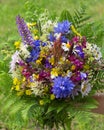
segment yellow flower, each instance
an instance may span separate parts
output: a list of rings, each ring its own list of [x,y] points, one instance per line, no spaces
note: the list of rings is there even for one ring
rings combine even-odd
[[[31,95],[32,94],[31,90],[26,90],[25,94],[26,92],[26,95]]]
[[[44,105],[44,101],[42,100],[40,100],[39,103],[40,105]]]
[[[58,76],[59,72],[59,69],[57,68],[53,68],[51,72],[51,78],[53,78],[57,76]]]
[[[70,61],[67,59],[65,60],[66,64],[70,64]]]
[[[34,23],[27,23],[28,28],[29,28],[36,25],[36,22],[32,22]]]
[[[71,68],[72,71],[76,69],[76,66],[74,65],[72,65]]]
[[[53,66],[55,62],[54,60],[54,57],[51,57],[49,61]]]
[[[12,90],[16,87],[14,86],[12,86],[11,89]]]
[[[36,35],[35,37],[34,35],[34,39],[37,40],[40,38]]]
[[[66,45],[67,48],[70,48],[71,45],[68,43]]]
[[[80,33],[79,34],[73,25],[71,25],[71,28],[72,30],[77,36],[82,37]]]
[[[26,78],[24,76],[22,80],[24,83],[26,80]]]
[[[63,57],[61,57],[59,61],[60,64],[64,64],[65,62],[65,58]]]
[[[55,95],[53,94],[51,94],[50,97],[51,100],[54,100],[55,99]]]
[[[39,74],[33,74],[33,76],[36,80],[37,79],[39,78]]]
[[[41,47],[40,58],[42,59],[47,56],[46,55],[47,50],[46,50],[42,48]]]
[[[36,64],[41,64],[42,58],[37,60],[36,59]]]
[[[13,80],[13,84],[15,85],[20,84],[20,81],[15,77]]]
[[[15,88],[16,91],[19,91],[20,90],[20,86],[18,85],[16,85]]]
[[[35,29],[34,31],[33,29],[33,34],[37,34],[38,32],[39,31]]]
[[[20,47],[21,42],[20,41],[16,41],[14,44],[14,45],[16,48],[17,49],[21,48]]]

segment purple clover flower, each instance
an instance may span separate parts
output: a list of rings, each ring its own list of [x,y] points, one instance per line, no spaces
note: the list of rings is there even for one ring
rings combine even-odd
[[[52,90],[53,94],[57,97],[55,98],[65,98],[71,95],[71,93],[75,85],[74,84],[68,77],[63,77],[59,76],[53,80],[54,83],[53,86]]]
[[[72,38],[72,42],[74,43],[78,43],[80,39],[80,37],[76,36]]]
[[[84,61],[82,61],[75,56],[76,55],[71,55],[69,58],[69,59],[73,65],[74,64],[76,66],[76,70],[80,70],[83,69]]]
[[[18,28],[18,32],[19,30],[20,35],[22,38],[23,43],[26,44],[33,45],[31,44],[35,41],[34,40],[29,29],[28,28],[28,27],[24,21],[24,19],[19,16],[16,17],[16,21]]]
[[[78,72],[76,72],[71,76],[71,80],[76,84],[80,83],[81,81],[81,77],[80,72],[76,71]]]
[[[60,33],[65,34],[66,33],[70,33],[70,28],[71,24],[68,20],[64,20],[66,21],[60,22],[56,25],[58,26],[54,28],[54,32],[56,33]]]
[[[87,74],[87,73],[77,71],[74,73],[73,74],[71,77],[71,79],[75,84],[79,84],[82,80],[87,80],[88,75]]]
[[[40,81],[45,80],[49,80],[50,78],[50,72],[47,72],[42,70],[39,74],[39,79],[38,80]]]

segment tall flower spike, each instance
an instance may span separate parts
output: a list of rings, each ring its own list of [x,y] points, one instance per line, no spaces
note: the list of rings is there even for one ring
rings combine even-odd
[[[16,17],[16,21],[18,28],[18,32],[19,30],[20,35],[22,38],[23,43],[26,44],[33,45],[31,44],[35,41],[34,40],[29,29],[28,28],[28,27],[25,22],[24,19],[19,16]]]

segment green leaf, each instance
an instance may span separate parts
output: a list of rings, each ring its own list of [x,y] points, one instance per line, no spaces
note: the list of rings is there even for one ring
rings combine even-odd
[[[59,21],[67,20],[73,23],[73,18],[69,12],[68,10],[63,10],[60,16]]]

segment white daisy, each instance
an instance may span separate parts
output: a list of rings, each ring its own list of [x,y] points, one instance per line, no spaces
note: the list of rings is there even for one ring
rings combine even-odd
[[[62,46],[61,46],[64,51],[69,51],[70,47],[70,44],[68,43],[62,43]]]
[[[87,81],[83,81],[81,85],[81,89],[82,97],[88,95],[88,94],[91,90],[92,86],[91,85],[88,81],[87,79]]]

